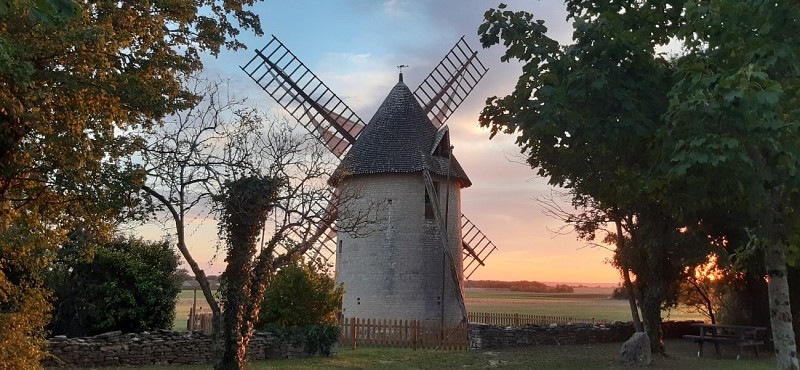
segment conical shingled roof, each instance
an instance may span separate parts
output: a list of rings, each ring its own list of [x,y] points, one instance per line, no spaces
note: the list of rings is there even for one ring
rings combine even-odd
[[[437,130],[428,118],[410,90],[401,80],[394,87],[343,159],[330,181],[334,184],[346,176],[383,173],[410,173],[419,172],[427,168],[430,172],[447,177],[449,163],[451,179],[460,182],[462,187],[471,186],[471,182],[455,157],[449,158],[432,155],[434,147],[442,138],[437,138]]]

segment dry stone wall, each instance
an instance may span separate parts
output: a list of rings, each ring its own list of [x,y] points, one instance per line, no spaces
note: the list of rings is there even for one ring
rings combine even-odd
[[[155,332],[131,333],[111,332],[92,337],[78,338],[68,338],[60,336],[49,339],[49,350],[52,356],[42,364],[46,367],[87,367],[165,364],[198,364],[211,363],[213,360],[211,352],[211,335],[198,332],[183,333],[160,330]],[[296,338],[280,338],[271,333],[256,332],[248,347],[248,359],[254,360],[308,357],[303,340]]]
[[[594,324],[546,325],[548,326],[531,325],[520,327],[513,327],[471,323],[469,327],[470,349],[494,349],[549,345],[557,345],[625,342],[635,332],[631,323],[616,322],[609,324]],[[690,326],[697,321],[688,321],[674,322],[668,321],[663,323],[662,329],[665,339],[680,338],[685,334],[696,334],[698,329]]]

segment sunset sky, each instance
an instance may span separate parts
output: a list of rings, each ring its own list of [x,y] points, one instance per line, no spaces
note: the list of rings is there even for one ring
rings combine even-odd
[[[255,8],[261,18],[265,36],[258,38],[246,33],[243,38],[250,50],[224,51],[218,59],[205,59],[207,75],[229,80],[237,96],[245,96],[264,109],[275,109],[272,99],[255,85],[239,68],[252,57],[254,49],[263,47],[273,33],[291,50],[366,122],[397,81],[397,64],[410,65],[404,71],[405,83],[413,90],[461,36],[476,50],[489,72],[448,122],[455,154],[474,184],[462,192],[462,210],[500,248],[471,279],[521,280],[616,283],[619,279],[617,272],[605,262],[612,254],[603,248],[589,248],[573,234],[559,235],[553,232],[561,227],[561,223],[543,214],[542,207],[535,198],[549,195],[553,189],[528,166],[520,163],[519,151],[512,136],[505,135],[489,140],[489,131],[478,126],[478,117],[487,97],[505,95],[511,91],[521,71],[519,65],[499,62],[502,48],[481,49],[478,40],[477,29],[487,8],[498,6],[498,2],[474,0],[388,0],[384,1],[364,0],[320,1],[306,0],[268,0]],[[509,9],[530,11],[538,18],[545,19],[550,36],[563,43],[571,40],[571,27],[566,22],[564,4],[556,1],[513,1]],[[216,237],[216,225],[207,221],[190,226],[189,246],[208,273],[217,273],[223,269],[222,255],[211,263]],[[148,226],[147,234],[157,234],[160,226]]]

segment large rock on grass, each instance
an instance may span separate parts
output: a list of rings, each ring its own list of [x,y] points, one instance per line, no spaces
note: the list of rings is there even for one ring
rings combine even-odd
[[[650,341],[646,333],[642,332],[636,332],[623,344],[620,352],[622,363],[627,366],[648,366],[652,361]]]

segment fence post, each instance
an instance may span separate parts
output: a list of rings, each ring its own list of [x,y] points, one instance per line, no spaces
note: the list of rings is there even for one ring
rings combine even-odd
[[[351,317],[352,337],[352,349],[355,350],[357,349],[358,327],[358,318],[354,317],[352,319]]]
[[[366,319],[366,322],[362,325],[365,333],[364,338],[367,345],[373,344],[374,345],[378,339],[377,335],[374,335],[376,323],[377,320]]]
[[[193,308],[190,307],[190,310],[189,315],[187,321],[187,329],[189,332],[193,331],[193,323],[194,315]]]
[[[412,320],[412,345],[413,351],[417,351],[418,339],[418,329],[416,324],[417,322],[416,320]]]

